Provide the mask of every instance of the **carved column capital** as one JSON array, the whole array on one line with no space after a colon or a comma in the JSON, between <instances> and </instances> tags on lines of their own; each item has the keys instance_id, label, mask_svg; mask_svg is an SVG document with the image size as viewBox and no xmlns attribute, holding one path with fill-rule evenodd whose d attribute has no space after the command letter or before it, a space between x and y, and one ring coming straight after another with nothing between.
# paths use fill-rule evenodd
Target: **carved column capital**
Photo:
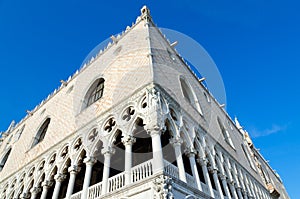
<instances>
[{"instance_id":1,"label":"carved column capital","mask_svg":"<svg viewBox=\"0 0 300 199\"><path fill-rule=\"evenodd\" d=\"M151 124L153 125L146 125L146 129L147 133L151 136L157 135L161 136L161 134L164 129L164 127L159 126L161 125L155 124Z\"/></svg>"},{"instance_id":2,"label":"carved column capital","mask_svg":"<svg viewBox=\"0 0 300 199\"><path fill-rule=\"evenodd\" d=\"M45 180L42 184L43 187L51 187L53 185L53 181L47 180Z\"/></svg>"},{"instance_id":3,"label":"carved column capital","mask_svg":"<svg viewBox=\"0 0 300 199\"><path fill-rule=\"evenodd\" d=\"M215 174L216 173L217 175L218 169L215 167L210 166L209 169L209 171L213 174Z\"/></svg>"},{"instance_id":4,"label":"carved column capital","mask_svg":"<svg viewBox=\"0 0 300 199\"><path fill-rule=\"evenodd\" d=\"M219 174L220 179L223 181L223 180L227 180L227 176L223 174Z\"/></svg>"},{"instance_id":5,"label":"carved column capital","mask_svg":"<svg viewBox=\"0 0 300 199\"><path fill-rule=\"evenodd\" d=\"M102 149L101 152L103 155L113 155L115 153L115 149L112 147L106 147Z\"/></svg>"},{"instance_id":6,"label":"carved column capital","mask_svg":"<svg viewBox=\"0 0 300 199\"><path fill-rule=\"evenodd\" d=\"M121 140L125 147L127 145L132 145L136 142L136 138L134 136L130 135L125 135Z\"/></svg>"},{"instance_id":7,"label":"carved column capital","mask_svg":"<svg viewBox=\"0 0 300 199\"><path fill-rule=\"evenodd\" d=\"M234 187L235 187L236 184L234 180L232 179L233 180L228 179L228 183Z\"/></svg>"},{"instance_id":8,"label":"carved column capital","mask_svg":"<svg viewBox=\"0 0 300 199\"><path fill-rule=\"evenodd\" d=\"M195 157L197 153L197 151L193 148L186 148L184 152L188 157Z\"/></svg>"},{"instance_id":9,"label":"carved column capital","mask_svg":"<svg viewBox=\"0 0 300 199\"><path fill-rule=\"evenodd\" d=\"M206 158L198 158L197 161L201 166L207 166L208 161L207 160Z\"/></svg>"},{"instance_id":10,"label":"carved column capital","mask_svg":"<svg viewBox=\"0 0 300 199\"><path fill-rule=\"evenodd\" d=\"M183 142L182 138L181 138L177 136L178 137L171 138L170 140L170 144L172 144L174 146L181 146L181 145Z\"/></svg>"},{"instance_id":11,"label":"carved column capital","mask_svg":"<svg viewBox=\"0 0 300 199\"><path fill-rule=\"evenodd\" d=\"M41 188L39 187L34 187L30 189L30 191L32 194L36 194L40 192L41 192Z\"/></svg>"},{"instance_id":12,"label":"carved column capital","mask_svg":"<svg viewBox=\"0 0 300 199\"><path fill-rule=\"evenodd\" d=\"M242 189L242 191L243 195L247 195L248 197L248 192L244 189Z\"/></svg>"},{"instance_id":13,"label":"carved column capital","mask_svg":"<svg viewBox=\"0 0 300 199\"><path fill-rule=\"evenodd\" d=\"M79 172L80 172L81 169L82 168L77 165L73 165L68 168L68 172L76 174Z\"/></svg>"},{"instance_id":14,"label":"carved column capital","mask_svg":"<svg viewBox=\"0 0 300 199\"><path fill-rule=\"evenodd\" d=\"M54 178L55 180L59 182L63 182L66 178L66 175L64 174L59 173L55 175Z\"/></svg>"},{"instance_id":15,"label":"carved column capital","mask_svg":"<svg viewBox=\"0 0 300 199\"><path fill-rule=\"evenodd\" d=\"M91 156L87 156L84 160L83 162L87 165L94 165L96 163L96 159L95 158Z\"/></svg>"}]
</instances>

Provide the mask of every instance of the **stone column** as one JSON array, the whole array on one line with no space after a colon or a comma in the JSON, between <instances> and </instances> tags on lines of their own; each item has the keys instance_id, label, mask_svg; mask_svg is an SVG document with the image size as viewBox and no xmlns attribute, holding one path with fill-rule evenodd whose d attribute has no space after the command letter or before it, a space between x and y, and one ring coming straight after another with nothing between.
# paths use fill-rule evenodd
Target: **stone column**
<instances>
[{"instance_id":1,"label":"stone column","mask_svg":"<svg viewBox=\"0 0 300 199\"><path fill-rule=\"evenodd\" d=\"M247 193L248 195L244 181L243 175L241 169L238 169L237 171L239 180L242 187L242 191L241 189L243 196L244 199L248 199L248 197Z\"/></svg>"},{"instance_id":2,"label":"stone column","mask_svg":"<svg viewBox=\"0 0 300 199\"><path fill-rule=\"evenodd\" d=\"M241 191L241 187L237 187L236 191L237 189L237 194L239 199L243 199L243 196Z\"/></svg>"},{"instance_id":3,"label":"stone column","mask_svg":"<svg viewBox=\"0 0 300 199\"><path fill-rule=\"evenodd\" d=\"M104 167L103 171L102 188L102 195L107 193L108 189L108 181L110 169L111 155L112 155L116 152L115 151L113 148L109 147L102 149L102 153L104 156Z\"/></svg>"},{"instance_id":4,"label":"stone column","mask_svg":"<svg viewBox=\"0 0 300 199\"><path fill-rule=\"evenodd\" d=\"M243 176L244 183L247 191L248 197L248 198L252 199L250 198L253 198L253 196L250 189L248 180L246 175L244 175L241 171L241 176Z\"/></svg>"},{"instance_id":5,"label":"stone column","mask_svg":"<svg viewBox=\"0 0 300 199\"><path fill-rule=\"evenodd\" d=\"M183 142L183 140L179 137L175 137L171 139L170 140L170 144L172 144L174 148L175 152L176 160L179 172L179 176L180 180L184 181L182 182L187 182L186 179L185 169L184 166L183 162L181 149L181 145Z\"/></svg>"},{"instance_id":6,"label":"stone column","mask_svg":"<svg viewBox=\"0 0 300 199\"><path fill-rule=\"evenodd\" d=\"M52 197L52 199L58 199L60 189L61 185L62 182L66 179L66 175L58 173L59 174L56 174L54 178L55 180L55 186L54 191Z\"/></svg>"},{"instance_id":7,"label":"stone column","mask_svg":"<svg viewBox=\"0 0 300 199\"><path fill-rule=\"evenodd\" d=\"M248 195L247 191L243 190L242 193L243 191L243 197L244 199L248 199Z\"/></svg>"},{"instance_id":8,"label":"stone column","mask_svg":"<svg viewBox=\"0 0 300 199\"><path fill-rule=\"evenodd\" d=\"M70 173L70 176L67 189L66 198L66 199L70 198L71 194L72 196L73 191L76 178L77 173L79 172L81 168L76 165L73 165L68 168L68 172Z\"/></svg>"},{"instance_id":9,"label":"stone column","mask_svg":"<svg viewBox=\"0 0 300 199\"><path fill-rule=\"evenodd\" d=\"M214 195L214 194L211 182L208 171L207 166L207 160L205 159L198 159L197 161L200 163L203 173L205 180L206 185L208 186L209 190L210 193L209 193L212 198L216 197Z\"/></svg>"},{"instance_id":10,"label":"stone column","mask_svg":"<svg viewBox=\"0 0 300 199\"><path fill-rule=\"evenodd\" d=\"M233 164L232 165L233 172L233 176L235 183L235 188L237 195L239 199L243 199L243 197L241 191L241 186L238 176L238 171L235 163Z\"/></svg>"},{"instance_id":11,"label":"stone column","mask_svg":"<svg viewBox=\"0 0 300 199\"><path fill-rule=\"evenodd\" d=\"M157 129L151 129L146 131L150 132L149 133L151 137L152 142L153 160L153 173L160 172L158 171L163 171L164 168L163 157L161 142L161 131Z\"/></svg>"},{"instance_id":12,"label":"stone column","mask_svg":"<svg viewBox=\"0 0 300 199\"><path fill-rule=\"evenodd\" d=\"M250 195L246 188L246 187L243 189L242 190L243 198L246 199L248 199L250 197L251 199L251 196L248 195Z\"/></svg>"},{"instance_id":13,"label":"stone column","mask_svg":"<svg viewBox=\"0 0 300 199\"><path fill-rule=\"evenodd\" d=\"M259 191L255 183L253 181L253 185L258 199L261 199Z\"/></svg>"},{"instance_id":14,"label":"stone column","mask_svg":"<svg viewBox=\"0 0 300 199\"><path fill-rule=\"evenodd\" d=\"M125 185L127 185L131 183L131 177L132 159L132 146L136 141L136 140L133 136L129 135L127 135L122 138L122 143L124 144L125 148Z\"/></svg>"},{"instance_id":15,"label":"stone column","mask_svg":"<svg viewBox=\"0 0 300 199\"><path fill-rule=\"evenodd\" d=\"M257 197L256 192L251 180L252 179L248 179L249 185L250 185L250 189L252 193L252 195L254 198L258 199L258 195Z\"/></svg>"},{"instance_id":16,"label":"stone column","mask_svg":"<svg viewBox=\"0 0 300 199\"><path fill-rule=\"evenodd\" d=\"M238 198L234 184L235 184L234 181L231 181L229 184L230 189L232 194L232 198L237 199L238 199Z\"/></svg>"},{"instance_id":17,"label":"stone column","mask_svg":"<svg viewBox=\"0 0 300 199\"><path fill-rule=\"evenodd\" d=\"M89 187L92 174L92 168L95 163L96 163L96 159L93 157L89 156L85 158L83 162L86 164L86 167L84 180L82 192L82 194L81 198L83 199L87 199L88 197L88 189Z\"/></svg>"},{"instance_id":18,"label":"stone column","mask_svg":"<svg viewBox=\"0 0 300 199\"><path fill-rule=\"evenodd\" d=\"M42 189L38 187L34 187L30 190L31 194L31 199L36 199L37 195L41 190Z\"/></svg>"},{"instance_id":19,"label":"stone column","mask_svg":"<svg viewBox=\"0 0 300 199\"><path fill-rule=\"evenodd\" d=\"M227 184L227 179L225 175L223 174L220 175L220 176L222 183L224 189L227 197L229 199L231 199L231 195Z\"/></svg>"},{"instance_id":20,"label":"stone column","mask_svg":"<svg viewBox=\"0 0 300 199\"><path fill-rule=\"evenodd\" d=\"M43 189L42 192L41 199L46 199L49 188L53 185L53 181L47 180L45 180L42 184Z\"/></svg>"},{"instance_id":21,"label":"stone column","mask_svg":"<svg viewBox=\"0 0 300 199\"><path fill-rule=\"evenodd\" d=\"M221 199L224 199L224 195L222 191L220 183L218 177L217 170L218 169L214 168L212 169L211 170L211 171L213 175L214 182L217 190L219 193Z\"/></svg>"},{"instance_id":22,"label":"stone column","mask_svg":"<svg viewBox=\"0 0 300 199\"><path fill-rule=\"evenodd\" d=\"M202 191L201 182L200 180L198 171L195 159L196 151L192 149L189 149L185 151L186 154L189 158L190 163L193 176L195 178L197 185L198 189L201 191Z\"/></svg>"}]
</instances>

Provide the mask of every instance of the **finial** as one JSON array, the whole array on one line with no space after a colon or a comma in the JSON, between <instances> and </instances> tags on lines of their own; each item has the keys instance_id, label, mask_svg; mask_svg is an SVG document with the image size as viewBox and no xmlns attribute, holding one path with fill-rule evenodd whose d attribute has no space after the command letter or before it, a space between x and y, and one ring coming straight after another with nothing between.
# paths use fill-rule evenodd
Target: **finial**
<instances>
[{"instance_id":1,"label":"finial","mask_svg":"<svg viewBox=\"0 0 300 199\"><path fill-rule=\"evenodd\" d=\"M150 15L150 11L146 5L144 5L141 10L141 15L146 15L144 14Z\"/></svg>"},{"instance_id":2,"label":"finial","mask_svg":"<svg viewBox=\"0 0 300 199\"><path fill-rule=\"evenodd\" d=\"M113 35L109 38L114 42L112 43L117 43L118 42L117 38Z\"/></svg>"},{"instance_id":3,"label":"finial","mask_svg":"<svg viewBox=\"0 0 300 199\"><path fill-rule=\"evenodd\" d=\"M178 41L176 41L171 44L170 45L173 49L178 43Z\"/></svg>"},{"instance_id":4,"label":"finial","mask_svg":"<svg viewBox=\"0 0 300 199\"><path fill-rule=\"evenodd\" d=\"M8 134L14 129L15 125L15 121L13 119L5 133Z\"/></svg>"},{"instance_id":5,"label":"finial","mask_svg":"<svg viewBox=\"0 0 300 199\"><path fill-rule=\"evenodd\" d=\"M67 82L63 80L60 80L60 82L63 86L67 86Z\"/></svg>"},{"instance_id":6,"label":"finial","mask_svg":"<svg viewBox=\"0 0 300 199\"><path fill-rule=\"evenodd\" d=\"M143 19L147 19L145 20L151 19L150 11L146 5L144 5L141 10L141 18Z\"/></svg>"},{"instance_id":7,"label":"finial","mask_svg":"<svg viewBox=\"0 0 300 199\"><path fill-rule=\"evenodd\" d=\"M202 82L207 78L203 77L197 81Z\"/></svg>"},{"instance_id":8,"label":"finial","mask_svg":"<svg viewBox=\"0 0 300 199\"><path fill-rule=\"evenodd\" d=\"M26 110L26 113L30 116L32 116L33 115L32 111L28 110Z\"/></svg>"},{"instance_id":9,"label":"finial","mask_svg":"<svg viewBox=\"0 0 300 199\"><path fill-rule=\"evenodd\" d=\"M237 118L236 116L235 119L234 118L236 126L239 130L243 128L242 127L239 122Z\"/></svg>"}]
</instances>

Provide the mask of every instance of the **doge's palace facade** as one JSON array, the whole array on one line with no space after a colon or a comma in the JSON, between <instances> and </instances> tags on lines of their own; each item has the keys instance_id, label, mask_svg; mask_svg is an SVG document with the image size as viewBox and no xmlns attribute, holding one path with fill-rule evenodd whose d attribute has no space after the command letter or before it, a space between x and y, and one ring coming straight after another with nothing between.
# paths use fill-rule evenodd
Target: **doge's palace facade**
<instances>
[{"instance_id":1,"label":"doge's palace facade","mask_svg":"<svg viewBox=\"0 0 300 199\"><path fill-rule=\"evenodd\" d=\"M144 6L141 10L141 14L133 25L116 37L112 36L110 43L78 71L67 80L61 82L61 86L32 110L17 124L12 123L6 132L2 133L0 144L0 199L7 199L61 199L132 198L199 198L208 199L212 198L225 199L285 199L289 198L280 178L255 148L248 134L241 126L237 120L233 121L178 54L173 45L168 42L153 22L148 8Z\"/></svg>"}]
</instances>

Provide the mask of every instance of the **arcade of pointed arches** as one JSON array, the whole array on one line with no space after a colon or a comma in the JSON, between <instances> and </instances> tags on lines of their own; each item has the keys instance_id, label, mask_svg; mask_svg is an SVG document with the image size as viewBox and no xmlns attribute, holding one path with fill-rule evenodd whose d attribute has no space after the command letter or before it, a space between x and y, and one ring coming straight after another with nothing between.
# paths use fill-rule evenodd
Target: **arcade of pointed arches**
<instances>
[{"instance_id":1,"label":"arcade of pointed arches","mask_svg":"<svg viewBox=\"0 0 300 199\"><path fill-rule=\"evenodd\" d=\"M218 193L220 198L263 198L272 198L267 190L249 174L246 170L218 145L214 145L208 134L204 133L203 129L195 124L175 104L169 103L157 92L143 94L137 102L126 103L120 114L110 114L100 124L96 124L87 131L82 133L68 142L60 146L60 148L46 155L9 179L1 189L0 195L2 199L25 198L40 198L44 199L71 198L78 193L84 198L94 198L90 187L100 185L100 191L97 196L110 192L142 179L133 174L133 169L142 165L147 171L147 175L153 175L157 169L163 169L165 173L182 181L191 183L194 187L213 197ZM154 109L164 113L161 122L154 121L155 125L151 124L151 119L147 118L150 110ZM170 173L170 167L177 171L176 175ZM152 151L161 151L161 156L152 153ZM117 176L121 176L118 181L111 181ZM153 163L161 161L162 165ZM119 165L118 168L111 165Z\"/></svg>"}]
</instances>

